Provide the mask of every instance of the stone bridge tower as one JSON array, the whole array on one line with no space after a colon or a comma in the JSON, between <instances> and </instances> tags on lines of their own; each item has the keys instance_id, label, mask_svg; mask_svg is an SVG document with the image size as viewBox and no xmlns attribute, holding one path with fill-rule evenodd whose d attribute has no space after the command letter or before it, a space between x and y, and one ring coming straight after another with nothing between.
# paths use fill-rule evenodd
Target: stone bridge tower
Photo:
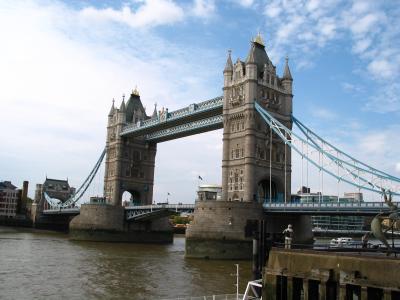
<instances>
[{"instance_id":1,"label":"stone bridge tower","mask_svg":"<svg viewBox=\"0 0 400 300\"><path fill-rule=\"evenodd\" d=\"M139 92L135 89L131 94L126 104L124 98L119 109L115 108L113 104L108 117L105 170L104 187L104 194L108 203L115 205L121 205L122 195L127 190L131 195L131 201L142 205L152 204L154 177L154 170L156 150L156 143L145 142L145 137L136 137L132 138L119 136L122 129L127 123L136 124L150 118L146 113L140 99Z\"/></svg>"},{"instance_id":2,"label":"stone bridge tower","mask_svg":"<svg viewBox=\"0 0 400 300\"><path fill-rule=\"evenodd\" d=\"M259 34L252 42L247 58L244 62L239 59L233 64L230 51L223 73L224 77L223 98L223 150L222 173L222 196L220 201L197 201L193 221L186 231L186 257L204 257L220 259L231 259L250 258L252 251L252 237L249 233L250 224L254 224L254 220L264 219L262 204L265 201L290 201L291 189L291 155L290 150L271 130L261 118L254 105L256 101L290 129L292 125L291 117L292 111L292 84L293 80L290 72L287 58L282 78L276 74L276 68L269 59L262 39ZM281 227L287 225L288 220L284 217L278 220L267 219L267 229L270 233L282 231ZM296 223L294 219L288 222Z\"/></svg>"},{"instance_id":3,"label":"stone bridge tower","mask_svg":"<svg viewBox=\"0 0 400 300\"><path fill-rule=\"evenodd\" d=\"M223 201L257 202L272 201L289 201L291 192L291 157L290 148L284 144L278 136L273 134L254 107L255 100L271 113L288 128L292 128L291 116L292 112L292 79L287 60L282 79L276 75L276 68L268 58L262 38L258 35L251 43L251 47L245 63L238 59L234 65L229 54L224 72L224 95L223 118L224 122L222 175Z\"/></svg>"}]
</instances>

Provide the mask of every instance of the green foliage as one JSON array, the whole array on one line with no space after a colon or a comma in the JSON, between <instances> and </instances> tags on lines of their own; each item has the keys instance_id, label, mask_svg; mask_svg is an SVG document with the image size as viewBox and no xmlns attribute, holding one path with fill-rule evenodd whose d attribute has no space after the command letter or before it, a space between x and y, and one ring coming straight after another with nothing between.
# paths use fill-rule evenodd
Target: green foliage
<instances>
[{"instance_id":1,"label":"green foliage","mask_svg":"<svg viewBox=\"0 0 400 300\"><path fill-rule=\"evenodd\" d=\"M172 217L171 220L173 224L187 224L191 221L186 217L182 217L178 215L176 215Z\"/></svg>"}]
</instances>

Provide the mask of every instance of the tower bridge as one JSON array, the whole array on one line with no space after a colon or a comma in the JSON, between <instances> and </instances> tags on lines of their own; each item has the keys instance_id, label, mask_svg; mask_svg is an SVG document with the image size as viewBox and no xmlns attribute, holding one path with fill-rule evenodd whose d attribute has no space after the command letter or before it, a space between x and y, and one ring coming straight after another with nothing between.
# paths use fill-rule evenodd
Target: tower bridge
<instances>
[{"instance_id":1,"label":"tower bridge","mask_svg":"<svg viewBox=\"0 0 400 300\"><path fill-rule=\"evenodd\" d=\"M158 143L216 129L223 128L222 197L213 201L197 201L193 209L195 218L186 231L186 255L190 257L231 258L246 258L251 256L251 241L244 230L250 221L265 219L269 234L280 232L290 221L298 230L295 237L299 243L312 240L310 214L370 214L384 211L383 204L354 206L326 205L303 205L291 204L292 150L300 155L303 169L303 161L317 169L319 177L328 176L340 183L346 183L358 189L380 194L385 190L391 190L395 196L399 195L400 179L370 166L345 153L319 136L293 116L293 96L292 89L293 79L286 59L282 76L277 75L276 67L268 57L262 37L258 35L252 42L247 58L243 61L238 58L234 64L229 51L224 71L223 96L191 104L181 109L170 112L166 108L159 111L155 108L151 116L147 115L137 90L133 90L126 103L124 98L119 108L113 104L108 115L106 149L77 194L66 204L70 205L78 201L92 181L105 154L104 196L106 204L86 204L81 206L79 214L71 221L70 228L72 236L77 239L86 239L132 241L172 241L172 235L165 218L174 208L152 207L155 160ZM122 194L127 191L139 206L124 209L121 205ZM302 136L291 129L297 125ZM59 209L54 201L55 210Z\"/></svg>"}]
</instances>

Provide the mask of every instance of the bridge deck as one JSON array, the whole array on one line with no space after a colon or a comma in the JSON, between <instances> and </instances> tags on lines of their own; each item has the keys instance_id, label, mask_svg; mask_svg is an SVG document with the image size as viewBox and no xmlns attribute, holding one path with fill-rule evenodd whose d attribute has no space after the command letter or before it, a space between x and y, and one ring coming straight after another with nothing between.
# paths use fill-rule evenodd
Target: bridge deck
<instances>
[{"instance_id":1,"label":"bridge deck","mask_svg":"<svg viewBox=\"0 0 400 300\"><path fill-rule=\"evenodd\" d=\"M167 111L161 114L156 118L143 121L136 124L132 123L127 125L122 129L121 136L144 136L148 141L160 142L178 138L194 134L208 131L223 128L222 119L223 97L218 97L213 99L202 102L196 104L192 104L182 109L171 112Z\"/></svg>"},{"instance_id":2,"label":"bridge deck","mask_svg":"<svg viewBox=\"0 0 400 300\"><path fill-rule=\"evenodd\" d=\"M290 214L313 215L349 215L370 216L375 215L379 213L385 213L389 212L387 205L383 202L363 202L343 203L336 202L332 203L263 203L264 211L267 214ZM395 203L399 205L400 203Z\"/></svg>"}]
</instances>

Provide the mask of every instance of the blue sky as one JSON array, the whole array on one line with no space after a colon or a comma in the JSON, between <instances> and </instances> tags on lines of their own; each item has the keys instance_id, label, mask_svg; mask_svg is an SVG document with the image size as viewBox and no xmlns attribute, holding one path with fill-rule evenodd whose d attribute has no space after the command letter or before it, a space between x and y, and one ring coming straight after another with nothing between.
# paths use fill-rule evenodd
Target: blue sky
<instances>
[{"instance_id":1,"label":"blue sky","mask_svg":"<svg viewBox=\"0 0 400 300\"><path fill-rule=\"evenodd\" d=\"M25 178L31 182L30 195L34 193L34 184L42 182L46 177L67 178L76 187L87 174L104 146L107 115L113 97L119 104L123 93L127 94L137 85L149 115L155 102L171 110L220 95L222 91L222 73L228 48L232 50L234 59L245 59L251 38L260 30L265 40L267 52L281 75L284 58L288 54L294 82L294 114L313 129L351 154L392 174L400 175L400 125L398 121L400 108L400 7L396 1L317 1L205 0L183 1L162 0L132 1L0 1L0 78L2 83L0 93L1 115L0 180L11 180L19 186ZM219 184L221 176L222 132L216 131L158 145L155 199L162 202L169 191L173 202L193 202L198 174L207 182ZM299 183L294 162L293 191L297 190ZM97 187L88 192L100 193L102 182L99 178Z\"/></svg>"}]
</instances>

